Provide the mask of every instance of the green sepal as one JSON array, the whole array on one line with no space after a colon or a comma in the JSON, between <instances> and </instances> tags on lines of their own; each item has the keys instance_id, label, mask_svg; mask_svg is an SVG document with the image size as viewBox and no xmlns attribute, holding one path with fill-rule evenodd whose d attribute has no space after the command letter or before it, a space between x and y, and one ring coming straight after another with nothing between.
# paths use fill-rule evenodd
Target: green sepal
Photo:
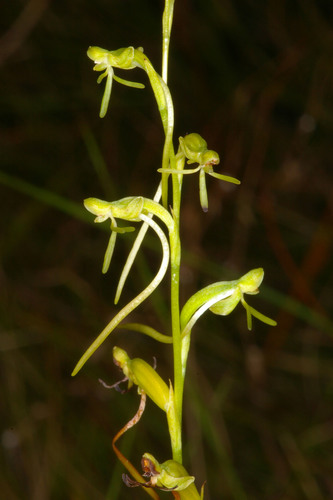
<instances>
[{"instance_id":1,"label":"green sepal","mask_svg":"<svg viewBox=\"0 0 333 500\"><path fill-rule=\"evenodd\" d=\"M183 332L194 314L208 303L207 309L208 309L221 300L231 296L234 292L238 284L238 280L234 280L232 281L225 281L214 283L200 290L190 297L183 307L181 313L180 319L182 332Z\"/></svg>"},{"instance_id":2,"label":"green sepal","mask_svg":"<svg viewBox=\"0 0 333 500\"><path fill-rule=\"evenodd\" d=\"M215 314L225 316L231 313L235 308L241 299L242 297L242 293L237 287L230 297L221 300L217 302L208 309Z\"/></svg>"},{"instance_id":3,"label":"green sepal","mask_svg":"<svg viewBox=\"0 0 333 500\"><path fill-rule=\"evenodd\" d=\"M196 163L203 164L202 160L202 156L207 150L207 143L199 134L195 133L190 133L183 137L179 137L180 148L187 159L189 164L196 162Z\"/></svg>"},{"instance_id":4,"label":"green sepal","mask_svg":"<svg viewBox=\"0 0 333 500\"><path fill-rule=\"evenodd\" d=\"M137 66L134 62L135 49L132 47L121 48L113 51L109 51L105 49L95 46L90 46L87 51L88 57L95 62L96 66L102 69L110 66L119 68L124 69L131 69Z\"/></svg>"},{"instance_id":5,"label":"green sepal","mask_svg":"<svg viewBox=\"0 0 333 500\"><path fill-rule=\"evenodd\" d=\"M172 489L180 492L186 490L195 480L194 476L189 476L185 468L180 464L174 460L166 460L161 466L161 471L159 481L164 487Z\"/></svg>"}]
</instances>

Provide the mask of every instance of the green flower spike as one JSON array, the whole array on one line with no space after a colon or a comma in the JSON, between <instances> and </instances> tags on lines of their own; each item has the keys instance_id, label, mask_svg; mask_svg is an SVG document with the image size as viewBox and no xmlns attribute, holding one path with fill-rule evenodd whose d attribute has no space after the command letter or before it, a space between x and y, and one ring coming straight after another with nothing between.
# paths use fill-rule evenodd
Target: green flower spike
<instances>
[{"instance_id":1,"label":"green flower spike","mask_svg":"<svg viewBox=\"0 0 333 500\"><path fill-rule=\"evenodd\" d=\"M143 485L148 488L157 488L164 491L169 491L173 493L174 497L180 500L203 500L203 493L199 496L198 492L194 484L194 476L190 476L181 464L174 460L168 460L160 464L150 453L145 453L142 458L141 463L144 474L142 475L151 478ZM129 478L125 473L123 479L126 485L130 487L142 486L142 484Z\"/></svg>"},{"instance_id":2,"label":"green flower spike","mask_svg":"<svg viewBox=\"0 0 333 500\"><path fill-rule=\"evenodd\" d=\"M168 168L162 168L157 171L164 173L180 174L184 175L199 172L199 187L200 201L203 211L208 212L208 198L206 184L206 174L221 180L236 184L241 184L238 179L228 176L220 174L214 172L213 165L216 165L220 163L220 159L217 152L207 149L207 143L198 133L192 133L179 138L179 149L176 157L178 161L186 158L188 164L198 163L199 165L195 169L180 170Z\"/></svg>"},{"instance_id":3,"label":"green flower spike","mask_svg":"<svg viewBox=\"0 0 333 500\"><path fill-rule=\"evenodd\" d=\"M209 308L213 313L224 316L230 314L235 308L240 301L246 310L247 316L247 326L250 331L252 328L252 316L273 327L278 323L264 315L247 304L244 298L245 293L253 295L259 293L259 288L264 276L264 272L262 268L258 268L248 272L238 280L217 282L208 286L194 294L186 303L183 308L181 314L181 321L182 335L184 336L190 333L192 328L201 315Z\"/></svg>"},{"instance_id":4,"label":"green flower spike","mask_svg":"<svg viewBox=\"0 0 333 500\"><path fill-rule=\"evenodd\" d=\"M113 51L109 51L95 46L93 46L88 49L87 54L90 59L95 62L94 71L105 71L98 77L97 82L101 83L104 78L107 77L106 85L101 105L100 116L102 119L106 114L111 94L112 84L113 79L122 84L127 86L141 89L145 87L143 84L122 79L114 75L114 71L113 68L132 69L140 65L134 60L135 49L133 47L121 48ZM136 49L141 51L143 49Z\"/></svg>"}]
</instances>

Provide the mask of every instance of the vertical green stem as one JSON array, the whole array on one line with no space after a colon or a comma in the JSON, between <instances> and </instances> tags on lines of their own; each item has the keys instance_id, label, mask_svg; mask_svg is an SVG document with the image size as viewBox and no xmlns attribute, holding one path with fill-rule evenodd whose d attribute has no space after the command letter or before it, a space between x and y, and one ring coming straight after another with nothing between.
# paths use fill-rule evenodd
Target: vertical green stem
<instances>
[{"instance_id":1,"label":"vertical green stem","mask_svg":"<svg viewBox=\"0 0 333 500\"><path fill-rule=\"evenodd\" d=\"M182 414L183 384L181 345L180 319L179 306L179 275L181 252L179 233L179 228L178 224L175 224L175 228L176 236L173 242L170 238L171 256L171 315L172 327L173 345L174 367L174 397L178 427L178 437L177 442L180 443L180 449L173 450L173 458L182 464L181 430L182 426Z\"/></svg>"},{"instance_id":2,"label":"vertical green stem","mask_svg":"<svg viewBox=\"0 0 333 500\"><path fill-rule=\"evenodd\" d=\"M182 347L180 321L179 292L180 284L181 245L179 232L180 216L181 190L181 184L177 176L172 175L173 197L173 214L177 236L173 246L170 240L171 252L171 310L174 360L174 390L176 411L180 428L179 431L181 444L182 414L183 395L184 379L184 373L182 365ZM182 449L174 459L182 463Z\"/></svg>"},{"instance_id":3,"label":"vertical green stem","mask_svg":"<svg viewBox=\"0 0 333 500\"><path fill-rule=\"evenodd\" d=\"M170 37L173 19L173 15L174 5L175 0L165 0L165 8L163 13L162 24L162 34L163 38L162 45L162 77L165 83L167 83L168 69L168 59L169 53Z\"/></svg>"},{"instance_id":4,"label":"vertical green stem","mask_svg":"<svg viewBox=\"0 0 333 500\"><path fill-rule=\"evenodd\" d=\"M171 315L173 342L174 370L174 392L177 421L178 427L176 431L178 435L176 441L178 445L177 449L173 449L173 458L182 464L181 427L182 429L182 410L183 388L184 383L182 372L181 345L180 318L179 299L179 277L181 254L181 249L179 233L180 197L180 185L177 177L173 176L173 214L175 225L174 235L170 235L171 259ZM162 73L163 82L167 83L168 69L168 62L170 38L173 16L174 4L174 0L165 0L165 7L162 20L163 26ZM174 169L175 158L172 143L172 135L166 133L165 148L169 150L169 161ZM166 168L165 163L162 167ZM169 118L171 113L169 109Z\"/></svg>"}]
</instances>

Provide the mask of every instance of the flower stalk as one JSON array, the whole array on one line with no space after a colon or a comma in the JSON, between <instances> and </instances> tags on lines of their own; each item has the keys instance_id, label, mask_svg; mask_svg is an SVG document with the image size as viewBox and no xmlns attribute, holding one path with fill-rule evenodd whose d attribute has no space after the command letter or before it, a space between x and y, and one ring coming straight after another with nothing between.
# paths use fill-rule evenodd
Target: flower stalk
<instances>
[{"instance_id":1,"label":"flower stalk","mask_svg":"<svg viewBox=\"0 0 333 500\"><path fill-rule=\"evenodd\" d=\"M252 329L252 316L272 326L277 323L256 310L245 301L244 294L257 294L264 275L262 268L255 269L232 281L223 281L209 285L191 296L180 311L179 301L181 252L180 230L182 189L184 176L199 173L199 195L201 207L205 213L208 209L207 176L237 185L241 182L233 177L215 172L214 168L220 163L219 153L209 149L206 141L197 132L180 137L176 155L173 143L174 111L171 93L167 84L170 38L175 0L166 0L162 21L162 67L161 76L155 69L142 48L127 47L111 51L94 46L89 47L87 55L95 64L94 71L102 71L96 82L100 83L106 79L100 110L100 117L106 116L111 95L113 80L129 87L144 89L143 84L120 78L113 70L141 69L147 74L160 115L164 134L164 142L161 165L156 169L162 176L154 197L131 196L115 201L107 201L92 197L83 200L85 208L94 215L96 223L102 223L110 219L110 234L101 272L106 273L109 269L118 235L134 231L137 223L141 226L120 277L115 298L115 305L119 301L125 282L148 229L152 229L160 241L162 254L160 266L151 283L119 311L85 351L74 368L72 375L76 375L93 354L117 327L127 328L150 337L159 342L173 344L173 380L164 381L152 366L140 358L130 358L122 348L114 346L113 353L115 363L123 372L129 388L136 386L141 399L138 412L115 437L112 444L116 454L132 476L123 475L124 483L130 487L140 486L153 498L159 498L155 490L169 491L177 500L203 500L203 487L200 494L195 485L195 478L187 472L182 463L182 412L185 375L192 330L199 318L208 310L220 316L229 315L240 302L246 310L248 329ZM147 395L166 415L171 447L172 458L160 464L149 452L144 454L141 463L146 481L114 445L117 439L127 430L138 423L144 410ZM148 325L140 323L121 323L153 293L170 269L170 302L171 332L159 332ZM172 187L172 200L169 199L169 180ZM198 164L193 168L184 168L186 164ZM131 225L119 225L119 220L131 223ZM120 381L110 387L119 388Z\"/></svg>"}]
</instances>

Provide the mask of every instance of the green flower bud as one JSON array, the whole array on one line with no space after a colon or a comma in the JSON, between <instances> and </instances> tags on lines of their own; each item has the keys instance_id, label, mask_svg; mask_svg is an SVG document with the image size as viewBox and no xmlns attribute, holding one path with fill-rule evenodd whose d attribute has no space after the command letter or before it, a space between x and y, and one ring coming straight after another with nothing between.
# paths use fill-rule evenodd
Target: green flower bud
<instances>
[{"instance_id":1,"label":"green flower bud","mask_svg":"<svg viewBox=\"0 0 333 500\"><path fill-rule=\"evenodd\" d=\"M226 298L223 299L217 302L208 309L215 314L225 316L231 313L235 308L238 304L242 297L242 293L238 287L236 287L234 291L230 297Z\"/></svg>"}]
</instances>

